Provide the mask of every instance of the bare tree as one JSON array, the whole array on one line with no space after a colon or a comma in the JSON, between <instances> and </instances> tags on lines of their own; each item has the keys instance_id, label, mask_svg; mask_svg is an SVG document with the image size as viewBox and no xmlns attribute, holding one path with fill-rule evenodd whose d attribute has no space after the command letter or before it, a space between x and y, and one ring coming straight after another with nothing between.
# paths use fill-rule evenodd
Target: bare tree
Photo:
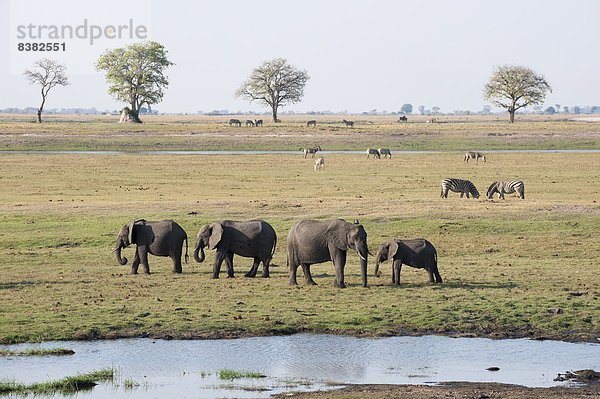
<instances>
[{"instance_id":1,"label":"bare tree","mask_svg":"<svg viewBox=\"0 0 600 399\"><path fill-rule=\"evenodd\" d=\"M39 84L41 87L41 92L42 102L37 112L38 122L42 122L41 116L49 91L56 86L65 86L69 84L66 72L66 66L48 58L44 58L35 62L33 68L25 70L23 74L29 80L31 84Z\"/></svg>"},{"instance_id":2,"label":"bare tree","mask_svg":"<svg viewBox=\"0 0 600 399\"><path fill-rule=\"evenodd\" d=\"M244 98L250 101L257 101L262 104L271 108L273 122L278 122L277 114L278 108L286 105L300 102L304 93L304 88L307 82L310 78L306 71L298 69L287 63L287 59L279 58L265 62L254 70L249 77L236 92L234 96Z\"/></svg>"},{"instance_id":3,"label":"bare tree","mask_svg":"<svg viewBox=\"0 0 600 399\"><path fill-rule=\"evenodd\" d=\"M504 108L509 112L509 122L514 124L514 117L517 110L530 105L542 104L545 98L547 92L552 90L549 84L542 75L537 74L532 69L521 66L504 65L497 67L484 88L484 99L489 101L494 105Z\"/></svg>"}]
</instances>

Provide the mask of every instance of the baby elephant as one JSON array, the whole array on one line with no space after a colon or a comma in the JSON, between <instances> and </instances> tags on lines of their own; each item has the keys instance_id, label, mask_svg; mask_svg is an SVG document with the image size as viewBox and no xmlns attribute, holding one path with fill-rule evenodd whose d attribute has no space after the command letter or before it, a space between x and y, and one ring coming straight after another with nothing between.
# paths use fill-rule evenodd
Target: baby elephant
<instances>
[{"instance_id":1,"label":"baby elephant","mask_svg":"<svg viewBox=\"0 0 600 399\"><path fill-rule=\"evenodd\" d=\"M173 273L182 273L182 266L181 261L183 242L186 244L185 261L188 262L188 247L187 234L177 223L172 220L165 220L152 222L141 219L139 220L134 220L123 226L117 237L116 246L113 251L119 264L124 265L128 262L127 257L121 257L121 250L132 244L136 244L136 249L131 271L132 274L137 274L139 265L141 263L146 274L150 274L148 259L148 253L157 256L170 257L173 262Z\"/></svg>"},{"instance_id":2,"label":"baby elephant","mask_svg":"<svg viewBox=\"0 0 600 399\"><path fill-rule=\"evenodd\" d=\"M430 283L442 283L442 279L439 273L437 265L437 252L433 245L428 241L424 239L413 239L409 240L393 240L379 246L376 256L376 261L375 276L380 277L379 264L391 258L393 259L392 271L393 273L392 279L393 285L400 285L400 271L403 264L418 268L424 268L429 274Z\"/></svg>"}]
</instances>

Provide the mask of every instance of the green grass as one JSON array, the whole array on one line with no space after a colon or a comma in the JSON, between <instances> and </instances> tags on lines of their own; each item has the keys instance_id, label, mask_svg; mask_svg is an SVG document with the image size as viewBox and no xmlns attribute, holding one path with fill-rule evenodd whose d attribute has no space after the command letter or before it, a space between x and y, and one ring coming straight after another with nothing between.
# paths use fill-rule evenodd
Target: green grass
<instances>
[{"instance_id":1,"label":"green grass","mask_svg":"<svg viewBox=\"0 0 600 399\"><path fill-rule=\"evenodd\" d=\"M262 374L257 372L245 371L238 371L230 369L223 369L218 372L218 378L224 380L247 379L257 379L266 378L266 376Z\"/></svg>"},{"instance_id":2,"label":"green grass","mask_svg":"<svg viewBox=\"0 0 600 399\"><path fill-rule=\"evenodd\" d=\"M600 243L596 240L600 216L598 180L600 153L489 153L487 163L463 163L463 150L437 153L395 154L391 160L366 160L363 154L326 154L325 170L315 173L312 159L303 159L301 153L269 155L139 155L0 154L0 307L0 343L129 337L214 338L313 332L375 336L426 333L496 337L547 337L570 340L595 340L600 334L600 284L596 267L600 259ZM214 253L208 250L206 262L183 264L183 275L171 275L170 259L150 257L151 275L131 276L129 266L119 266L111 253L120 226L135 218L176 220L189 234L190 255L200 226L221 219L245 220L263 218L273 225L279 237L270 279L247 279L242 276L251 267L251 259L235 258L236 279L210 279ZM360 288L359 256L349 251L346 269L347 290L333 289L333 267L329 262L311 267L318 286L305 286L300 272L298 288L288 286L285 237L293 222L307 218L327 219L339 217L351 221L357 218L364 224L372 253L379 244L394 238L426 238L436 246L444 285L429 286L425 271L403 267L400 287L391 287L391 264L382 264L382 278L369 277L369 289ZM526 184L526 201L507 195L506 201L465 200L452 193L447 200L439 198L441 178L449 176L469 178L483 194L491 180L521 178ZM353 134L341 129L324 132L324 137L341 148L379 142L356 127ZM562 120L497 126L501 129L529 131L532 137L555 134L556 124L567 124L569 129L579 129ZM468 129L487 121L440 124L439 142L463 135L480 135ZM56 121L33 129L54 129L47 141L73 135L88 144L88 122L81 123L82 136ZM195 124L174 123L166 125L134 127L138 129L163 129L164 140L177 140L177 131ZM300 136L299 122L287 124L296 143L316 144L322 136ZM252 138L220 137L236 145L251 145ZM395 125L374 125L390 138ZM512 149L512 136L492 136ZM274 146L279 137L261 137L258 142ZM205 127L217 137L219 127ZM216 143L207 132L206 146ZM589 124L588 137L598 137ZM567 129L564 136L581 134ZM131 247L123 254L132 259Z\"/></svg>"},{"instance_id":3,"label":"green grass","mask_svg":"<svg viewBox=\"0 0 600 399\"><path fill-rule=\"evenodd\" d=\"M105 369L92 372L64 378L59 380L32 384L28 385L19 383L12 381L8 381L0 382L0 394L9 394L13 393L19 395L26 395L30 394L37 395L41 395L72 394L77 392L91 389L100 382L113 380L114 370L110 368Z\"/></svg>"},{"instance_id":4,"label":"green grass","mask_svg":"<svg viewBox=\"0 0 600 399\"><path fill-rule=\"evenodd\" d=\"M0 357L19 356L57 356L72 355L75 353L73 350L60 348L53 348L51 349L30 349L15 351L3 349L0 349Z\"/></svg>"}]
</instances>

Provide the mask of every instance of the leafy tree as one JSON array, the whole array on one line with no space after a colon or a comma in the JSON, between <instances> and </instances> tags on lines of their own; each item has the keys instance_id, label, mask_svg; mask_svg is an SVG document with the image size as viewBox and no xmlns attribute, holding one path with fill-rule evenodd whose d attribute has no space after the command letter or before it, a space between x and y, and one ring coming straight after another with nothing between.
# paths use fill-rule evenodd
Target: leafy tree
<instances>
[{"instance_id":1,"label":"leafy tree","mask_svg":"<svg viewBox=\"0 0 600 399\"><path fill-rule=\"evenodd\" d=\"M96 70L105 72L106 79L109 84L109 93L116 99L130 104L124 110L128 115L130 121L140 123L139 114L141 107L145 104L149 106L159 103L163 99L164 91L169 83L165 73L166 68L175 64L167 59L167 52L160 43L153 41L142 43L135 43L123 48L108 50L101 55L96 64Z\"/></svg>"},{"instance_id":2,"label":"leafy tree","mask_svg":"<svg viewBox=\"0 0 600 399\"><path fill-rule=\"evenodd\" d=\"M438 115L440 112L440 107L436 106L433 106L432 109L432 114L434 115Z\"/></svg>"},{"instance_id":3,"label":"leafy tree","mask_svg":"<svg viewBox=\"0 0 600 399\"><path fill-rule=\"evenodd\" d=\"M403 104L401 108L402 113L407 114L407 115L412 113L413 112L413 108L412 104L408 103L407 104Z\"/></svg>"},{"instance_id":4,"label":"leafy tree","mask_svg":"<svg viewBox=\"0 0 600 399\"><path fill-rule=\"evenodd\" d=\"M547 90L551 92L551 87L544 77L529 68L521 66L504 65L497 67L484 88L484 99L490 101L493 105L505 108L509 113L509 122L514 124L514 115L517 110L530 105L542 104L545 98Z\"/></svg>"},{"instance_id":5,"label":"leafy tree","mask_svg":"<svg viewBox=\"0 0 600 399\"><path fill-rule=\"evenodd\" d=\"M41 115L49 92L51 89L57 86L65 86L69 84L67 75L65 74L66 66L48 58L44 58L35 62L33 68L24 71L24 76L29 80L31 84L39 84L41 87L41 92L42 102L37 112L38 122L42 123Z\"/></svg>"},{"instance_id":6,"label":"leafy tree","mask_svg":"<svg viewBox=\"0 0 600 399\"><path fill-rule=\"evenodd\" d=\"M234 96L244 98L250 101L257 101L261 104L271 108L272 118L273 122L279 122L277 116L278 108L286 105L300 102L304 94L304 88L310 77L306 71L300 70L289 64L285 58L277 58L265 62L254 70L249 77L240 87L236 92Z\"/></svg>"},{"instance_id":7,"label":"leafy tree","mask_svg":"<svg viewBox=\"0 0 600 399\"><path fill-rule=\"evenodd\" d=\"M418 108L420 115L425 115L425 106L421 105Z\"/></svg>"},{"instance_id":8,"label":"leafy tree","mask_svg":"<svg viewBox=\"0 0 600 399\"><path fill-rule=\"evenodd\" d=\"M545 114L549 114L552 115L556 113L556 109L554 107L550 106L551 107L547 107L544 112Z\"/></svg>"}]
</instances>

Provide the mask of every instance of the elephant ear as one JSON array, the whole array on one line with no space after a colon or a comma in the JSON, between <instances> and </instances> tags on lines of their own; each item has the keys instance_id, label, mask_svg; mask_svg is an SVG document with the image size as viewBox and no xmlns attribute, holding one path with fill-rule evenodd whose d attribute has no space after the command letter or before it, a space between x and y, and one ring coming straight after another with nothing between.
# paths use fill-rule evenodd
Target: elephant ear
<instances>
[{"instance_id":1,"label":"elephant ear","mask_svg":"<svg viewBox=\"0 0 600 399\"><path fill-rule=\"evenodd\" d=\"M223 227L221 223L213 223L211 226L211 233L209 237L209 249L215 249L217 245L218 245L222 238L223 232Z\"/></svg>"},{"instance_id":2,"label":"elephant ear","mask_svg":"<svg viewBox=\"0 0 600 399\"><path fill-rule=\"evenodd\" d=\"M399 248L398 242L394 240L393 240L389 243L388 250L388 259L393 259L397 253Z\"/></svg>"},{"instance_id":3,"label":"elephant ear","mask_svg":"<svg viewBox=\"0 0 600 399\"><path fill-rule=\"evenodd\" d=\"M134 226L139 223L144 223L147 221L143 219L138 219L140 220L135 220L131 221L128 225L128 232L129 230L128 237L129 243L132 244L135 242L133 241L134 235Z\"/></svg>"},{"instance_id":4,"label":"elephant ear","mask_svg":"<svg viewBox=\"0 0 600 399\"><path fill-rule=\"evenodd\" d=\"M327 231L328 241L334 245L337 248L343 251L347 251L349 249L348 240L349 230L338 224L333 224L328 227Z\"/></svg>"}]
</instances>

